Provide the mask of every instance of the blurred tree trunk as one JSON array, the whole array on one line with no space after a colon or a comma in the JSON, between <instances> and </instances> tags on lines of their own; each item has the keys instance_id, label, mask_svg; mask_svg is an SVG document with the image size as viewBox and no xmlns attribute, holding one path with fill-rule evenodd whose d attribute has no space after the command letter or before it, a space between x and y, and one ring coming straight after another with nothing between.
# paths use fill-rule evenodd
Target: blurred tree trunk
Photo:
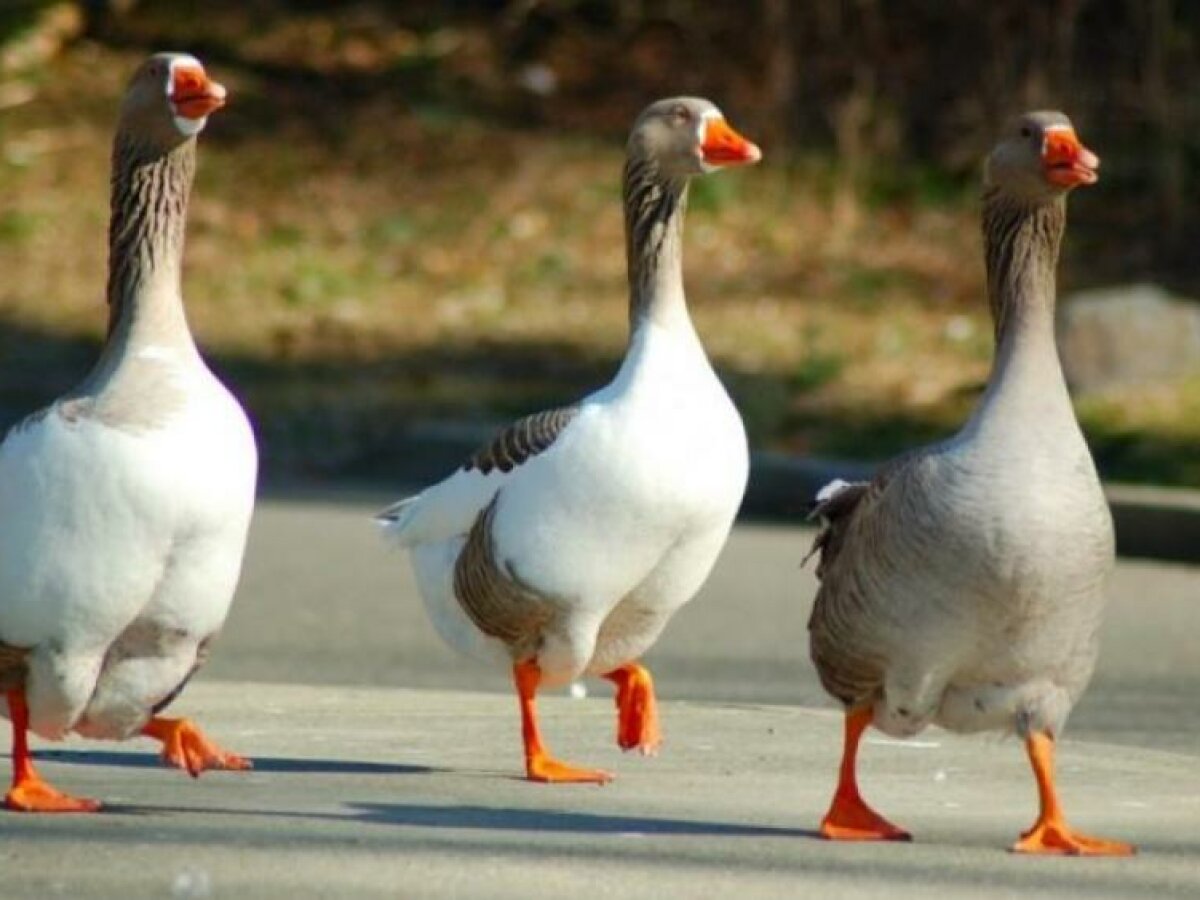
<instances>
[{"instance_id":1,"label":"blurred tree trunk","mask_svg":"<svg viewBox=\"0 0 1200 900\"><path fill-rule=\"evenodd\" d=\"M88 34L93 36L100 35L116 20L131 13L137 4L138 0L81 0L86 19L86 29Z\"/></svg>"},{"instance_id":2,"label":"blurred tree trunk","mask_svg":"<svg viewBox=\"0 0 1200 900\"><path fill-rule=\"evenodd\" d=\"M1155 143L1150 175L1154 193L1156 212L1161 218L1163 232L1176 241L1183 221L1185 180L1183 147L1170 82L1170 59L1175 23L1171 0L1141 0L1132 4L1132 10L1141 28L1142 58L1144 62L1141 78L1141 94L1145 109L1145 115Z\"/></svg>"},{"instance_id":3,"label":"blurred tree trunk","mask_svg":"<svg viewBox=\"0 0 1200 900\"><path fill-rule=\"evenodd\" d=\"M797 136L799 99L796 88L799 74L792 17L792 0L763 0L761 33L767 56L765 79L766 102L763 104L768 118L759 124L765 141L781 146L790 145Z\"/></svg>"},{"instance_id":4,"label":"blurred tree trunk","mask_svg":"<svg viewBox=\"0 0 1200 900\"><path fill-rule=\"evenodd\" d=\"M886 26L879 0L856 0L852 3L820 4L814 9L817 46L836 49L840 56L836 77L841 86L824 111L833 136L836 153L832 216L831 243L836 246L851 236L860 224L860 193L867 165L873 159L886 155L874 139L886 128L880 108L878 69L887 66Z\"/></svg>"},{"instance_id":5,"label":"blurred tree trunk","mask_svg":"<svg viewBox=\"0 0 1200 900\"><path fill-rule=\"evenodd\" d=\"M1058 9L1052 20L1053 29L1052 58L1050 67L1051 76L1056 87L1064 96L1071 91L1074 77L1074 64L1078 22L1087 0L1060 0Z\"/></svg>"}]
</instances>

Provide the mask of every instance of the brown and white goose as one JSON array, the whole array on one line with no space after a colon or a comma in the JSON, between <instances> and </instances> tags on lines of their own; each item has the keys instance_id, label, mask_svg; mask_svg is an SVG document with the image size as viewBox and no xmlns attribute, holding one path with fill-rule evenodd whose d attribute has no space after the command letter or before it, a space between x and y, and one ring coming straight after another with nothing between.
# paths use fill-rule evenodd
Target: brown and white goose
<instances>
[{"instance_id":1,"label":"brown and white goose","mask_svg":"<svg viewBox=\"0 0 1200 900\"><path fill-rule=\"evenodd\" d=\"M721 167L758 161L759 149L732 130L712 102L680 97L651 104L636 121L628 142L624 186L631 330L626 356L613 382L575 404L518 420L450 477L381 514L387 533L409 550L427 611L443 638L458 650L511 667L519 698L528 779L551 782L600 782L612 777L604 771L574 767L552 758L542 740L533 703L537 689L588 675L601 675L617 684L618 742L622 748L654 752L660 740L651 676L636 660L650 648L671 616L698 591L723 546L744 492L748 471L747 443L741 419L710 364L686 309L681 266L684 213L690 179Z\"/></svg>"},{"instance_id":2,"label":"brown and white goose","mask_svg":"<svg viewBox=\"0 0 1200 900\"><path fill-rule=\"evenodd\" d=\"M73 391L14 427L0 445L0 686L13 730L13 781L5 800L8 808L26 811L91 811L98 803L62 794L41 779L33 766L25 731L58 740L71 731L93 738L122 739L142 734L163 742L163 760L195 775L207 768L246 768L249 762L210 743L190 721L158 716L200 664L226 616L240 570L255 489L257 458L253 434L241 407L204 364L187 327L180 288L186 209L195 166L196 136L226 96L193 56L160 53L147 60L133 76L120 111L113 152L108 337L96 367Z\"/></svg>"},{"instance_id":3,"label":"brown and white goose","mask_svg":"<svg viewBox=\"0 0 1200 900\"><path fill-rule=\"evenodd\" d=\"M830 839L905 839L909 836L870 809L860 796L854 772L859 740L868 725L902 738L933 724L958 732L1013 730L1024 739L1039 789L1040 815L1013 848L1027 853L1130 854L1130 845L1084 836L1068 826L1056 796L1053 762L1055 742L1093 671L1114 546L1110 515L1088 448L1076 421L1053 339L1056 270L1069 190L1097 181L1098 158L1082 146L1064 114L1038 111L1017 119L987 159L982 211L988 292L996 333L996 359L985 395L963 430L945 442L909 454L889 464L870 484L833 483L819 494L815 511L825 522L816 544L821 584L810 622L810 652L824 687L847 707L844 754L836 794L820 829Z\"/></svg>"}]
</instances>

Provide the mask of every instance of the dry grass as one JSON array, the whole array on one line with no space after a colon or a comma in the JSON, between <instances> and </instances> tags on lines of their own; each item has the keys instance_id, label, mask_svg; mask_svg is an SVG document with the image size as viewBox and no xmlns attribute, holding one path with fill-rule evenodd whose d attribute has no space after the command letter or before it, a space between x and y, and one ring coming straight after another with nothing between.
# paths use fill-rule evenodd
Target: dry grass
<instances>
[{"instance_id":1,"label":"dry grass","mask_svg":"<svg viewBox=\"0 0 1200 900\"><path fill-rule=\"evenodd\" d=\"M278 81L253 69L213 67L235 98L202 138L200 172L192 204L185 280L190 317L199 338L247 399L267 440L268 457L284 467L350 471L387 452L388 440L413 417L496 418L566 398L603 380L624 347L626 317L619 193L621 141L514 129L436 108L413 107L383 91L357 96L343 106L305 81ZM719 175L695 184L687 234L687 284L697 326L744 409L756 443L774 448L875 458L954 427L987 375L991 334L982 303L976 213L970 195L933 205L899 200L877 208L841 191L823 163L814 161ZM125 78L142 54L82 45L45 74L33 101L0 113L0 319L10 340L0 341L0 393L13 407L70 383L101 333L110 123ZM1102 456L1118 475L1200 483L1200 466L1188 451L1200 440L1200 383L1131 393L1084 407Z\"/></svg>"}]
</instances>

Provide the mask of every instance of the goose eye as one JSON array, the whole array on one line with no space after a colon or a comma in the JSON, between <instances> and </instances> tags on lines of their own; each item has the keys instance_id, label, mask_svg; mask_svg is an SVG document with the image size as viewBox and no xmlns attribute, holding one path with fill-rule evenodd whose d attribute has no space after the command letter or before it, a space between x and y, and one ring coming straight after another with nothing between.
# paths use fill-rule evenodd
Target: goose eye
<instances>
[{"instance_id":1,"label":"goose eye","mask_svg":"<svg viewBox=\"0 0 1200 900\"><path fill-rule=\"evenodd\" d=\"M672 114L673 117L678 123L683 124L689 122L691 118L690 113L686 107L682 106L678 106L673 109Z\"/></svg>"}]
</instances>

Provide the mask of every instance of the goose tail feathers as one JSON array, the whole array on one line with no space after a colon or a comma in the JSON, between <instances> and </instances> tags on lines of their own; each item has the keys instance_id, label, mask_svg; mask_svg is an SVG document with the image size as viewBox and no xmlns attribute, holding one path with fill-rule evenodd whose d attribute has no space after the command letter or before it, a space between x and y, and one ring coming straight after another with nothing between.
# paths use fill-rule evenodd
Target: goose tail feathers
<instances>
[{"instance_id":1,"label":"goose tail feathers","mask_svg":"<svg viewBox=\"0 0 1200 900\"><path fill-rule=\"evenodd\" d=\"M416 501L422 496L418 494L400 500L385 508L374 516L374 521L382 530L384 536L395 540L402 545L408 543L404 538L405 533L411 525L416 513Z\"/></svg>"},{"instance_id":2,"label":"goose tail feathers","mask_svg":"<svg viewBox=\"0 0 1200 900\"><path fill-rule=\"evenodd\" d=\"M801 566L806 565L812 557L818 556L817 572L819 578L823 573L827 556L832 556L840 544L840 538L853 512L867 492L870 482L850 482L840 479L835 479L822 487L809 507L807 520L820 522L820 528L808 553L801 562Z\"/></svg>"}]
</instances>

